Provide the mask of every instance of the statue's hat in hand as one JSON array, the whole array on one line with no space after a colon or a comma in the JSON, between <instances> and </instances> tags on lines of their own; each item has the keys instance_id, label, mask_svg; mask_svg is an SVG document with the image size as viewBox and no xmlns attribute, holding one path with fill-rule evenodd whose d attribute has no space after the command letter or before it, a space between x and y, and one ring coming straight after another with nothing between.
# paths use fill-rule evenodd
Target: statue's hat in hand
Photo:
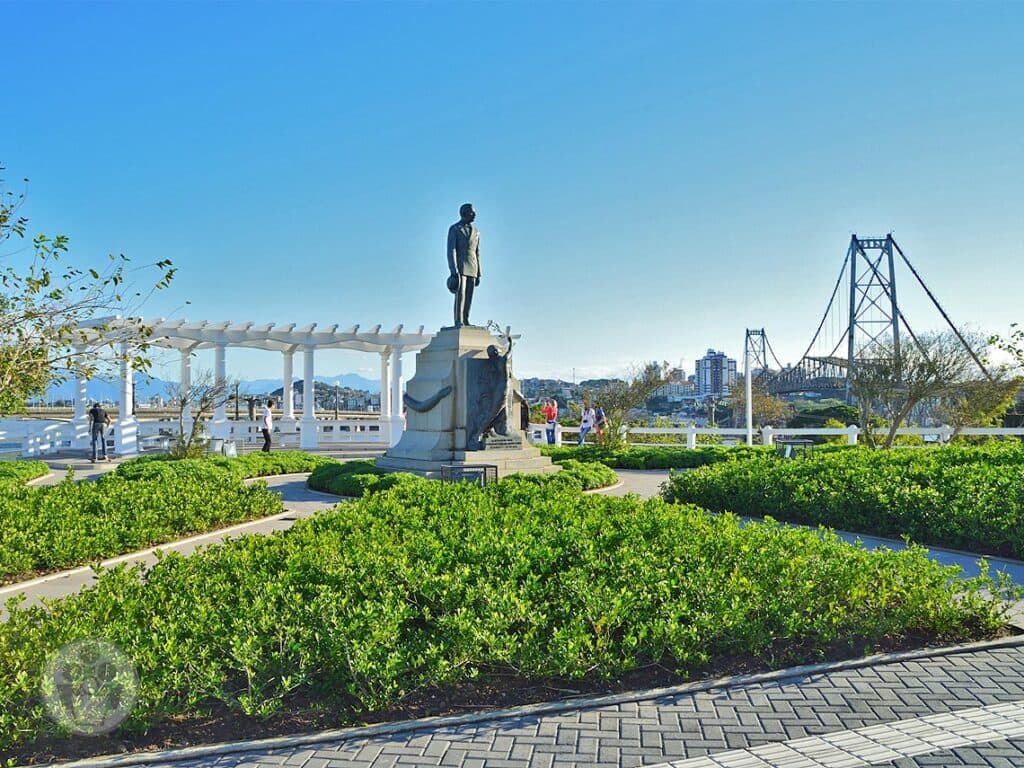
<instances>
[{"instance_id":1,"label":"statue's hat in hand","mask_svg":"<svg viewBox=\"0 0 1024 768\"><path fill-rule=\"evenodd\" d=\"M458 291L459 283L459 279L457 275L450 275L447 279L446 285L450 293L454 294Z\"/></svg>"}]
</instances>

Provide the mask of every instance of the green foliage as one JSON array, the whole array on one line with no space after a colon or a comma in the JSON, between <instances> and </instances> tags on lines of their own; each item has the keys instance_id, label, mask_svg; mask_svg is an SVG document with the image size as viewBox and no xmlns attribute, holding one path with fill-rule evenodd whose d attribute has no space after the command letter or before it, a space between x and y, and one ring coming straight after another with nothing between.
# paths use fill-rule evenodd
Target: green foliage
<instances>
[{"instance_id":1,"label":"green foliage","mask_svg":"<svg viewBox=\"0 0 1024 768\"><path fill-rule=\"evenodd\" d=\"M215 454L206 455L200 458L183 458L170 454L154 454L140 457L120 464L115 471L116 475L127 478L144 478L153 479L161 477L186 476L207 478L228 477L239 479L285 474L313 472L318 467L339 463L333 459L300 451L280 451L268 453L257 452L231 458Z\"/></svg>"},{"instance_id":2,"label":"green foliage","mask_svg":"<svg viewBox=\"0 0 1024 768\"><path fill-rule=\"evenodd\" d=\"M665 489L666 500L695 503L714 511L730 511L741 515L770 516L782 520L892 537L906 536L919 543L953 547L980 553L1024 557L1024 450L1019 443L994 443L980 447L945 447L940 449L875 452L863 447L828 451L816 449L810 457L787 461L767 454L750 461L725 463L672 477Z\"/></svg>"},{"instance_id":3,"label":"green foliage","mask_svg":"<svg viewBox=\"0 0 1024 768\"><path fill-rule=\"evenodd\" d=\"M470 484L446 485L405 476L392 488L301 521L288 531L233 540L187 557L167 555L141 579L129 568L103 572L94 588L56 602L50 611L12 606L10 620L0 625L0 750L55 733L38 704L40 669L58 646L78 637L100 637L119 645L138 667L139 702L123 729L143 730L165 717L199 714L218 701L232 710L263 718L287 705L290 696L321 699L347 723L371 709L393 705L414 689L467 682L484 670L507 670L523 678L601 676L609 679L654 662L690 676L714 659L742 657L773 666L819 660L839 646L857 654L901 633L952 642L989 636L1002 624L999 587L987 579L959 581L953 569L929 561L920 549L869 552L842 542L830 533L788 529L773 523L744 526L732 515L713 516L696 507L583 494L563 480L509 479L481 489Z\"/></svg>"},{"instance_id":4,"label":"green foliage","mask_svg":"<svg viewBox=\"0 0 1024 768\"><path fill-rule=\"evenodd\" d=\"M306 482L311 489L346 497L361 497L367 494L387 489L393 487L400 477L409 476L409 473L396 473L376 468L374 459L367 459L338 463L324 464L314 470Z\"/></svg>"},{"instance_id":5,"label":"green foliage","mask_svg":"<svg viewBox=\"0 0 1024 768\"><path fill-rule=\"evenodd\" d=\"M222 526L273 514L282 510L280 498L261 483L249 487L225 475L208 478L198 473L139 478L108 475L93 483L76 483L70 478L56 486L33 488L7 488L0 496L0 582L16 581L40 570L60 569L92 562Z\"/></svg>"},{"instance_id":6,"label":"green foliage","mask_svg":"<svg viewBox=\"0 0 1024 768\"><path fill-rule=\"evenodd\" d=\"M618 449L603 448L595 446L586 446L579 448L571 446L547 446L541 445L540 449L544 455L550 456L555 463L561 464L567 459L576 459L583 462L597 462L612 468L629 469L654 469L693 468L716 463L745 459L773 451L770 447L740 445L728 448L718 447L701 447L694 449L675 447L649 447L635 446Z\"/></svg>"},{"instance_id":7,"label":"green foliage","mask_svg":"<svg viewBox=\"0 0 1024 768\"><path fill-rule=\"evenodd\" d=\"M47 475L50 471L45 462L41 461L13 460L15 461L0 461L0 489L9 486L21 485L33 479Z\"/></svg>"},{"instance_id":8,"label":"green foliage","mask_svg":"<svg viewBox=\"0 0 1024 768\"><path fill-rule=\"evenodd\" d=\"M347 497L359 497L391 488L408 474L390 472L377 468L373 460L356 460L341 464L335 463L319 467L309 477L307 485L312 489ZM541 485L551 482L565 483L579 490L587 490L609 486L617 482L617 475L605 465L594 462L585 463L572 459L564 459L558 463L563 467L557 474L515 474L511 476L518 481Z\"/></svg>"},{"instance_id":9,"label":"green foliage","mask_svg":"<svg viewBox=\"0 0 1024 768\"><path fill-rule=\"evenodd\" d=\"M811 428L826 426L826 422L831 420L838 421L840 426L859 425L860 417L860 411L857 407L841 404L834 404L823 406L817 406L801 409L787 421L787 428Z\"/></svg>"}]
</instances>

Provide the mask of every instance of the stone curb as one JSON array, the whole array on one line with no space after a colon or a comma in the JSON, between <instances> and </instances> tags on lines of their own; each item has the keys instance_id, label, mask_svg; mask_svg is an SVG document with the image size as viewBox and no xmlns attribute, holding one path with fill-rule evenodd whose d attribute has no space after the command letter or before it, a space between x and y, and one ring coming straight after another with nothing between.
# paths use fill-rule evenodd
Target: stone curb
<instances>
[{"instance_id":1,"label":"stone curb","mask_svg":"<svg viewBox=\"0 0 1024 768\"><path fill-rule=\"evenodd\" d=\"M56 472L55 474L52 470L45 475L31 479L24 484L27 486L32 486L37 485L56 476Z\"/></svg>"},{"instance_id":2,"label":"stone curb","mask_svg":"<svg viewBox=\"0 0 1024 768\"><path fill-rule=\"evenodd\" d=\"M583 491L584 494L596 494L618 489L624 486L625 482L620 479L616 483L608 486L590 489Z\"/></svg>"},{"instance_id":3,"label":"stone curb","mask_svg":"<svg viewBox=\"0 0 1024 768\"><path fill-rule=\"evenodd\" d=\"M331 741L351 741L426 729L437 729L511 718L544 715L702 692L715 689L736 687L902 662L1010 647L1024 646L1024 635L945 647L879 654L859 659L798 666L771 672L732 676L656 689L602 695L451 716L432 717L370 726L343 728L298 735L188 747L179 749L121 755L111 755L49 765L65 768L121 768L125 766L148 765L222 755L302 746Z\"/></svg>"}]
</instances>

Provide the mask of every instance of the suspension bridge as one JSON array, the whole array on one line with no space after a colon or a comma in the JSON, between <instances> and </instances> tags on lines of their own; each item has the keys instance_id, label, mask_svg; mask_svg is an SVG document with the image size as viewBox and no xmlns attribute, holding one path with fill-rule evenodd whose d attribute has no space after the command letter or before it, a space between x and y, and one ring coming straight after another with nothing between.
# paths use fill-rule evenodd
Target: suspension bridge
<instances>
[{"instance_id":1,"label":"suspension bridge","mask_svg":"<svg viewBox=\"0 0 1024 768\"><path fill-rule=\"evenodd\" d=\"M890 347L898 359L902 343L920 344L898 301L897 284L897 265L904 265L952 331L974 358L983 372L984 367L936 297L890 233L883 237L851 237L847 253L827 306L807 349L796 363L788 365L782 363L773 350L764 329L747 331L744 347L760 389L774 395L814 392L827 396L850 400L849 382L858 365L870 364L870 354L880 343Z\"/></svg>"}]
</instances>

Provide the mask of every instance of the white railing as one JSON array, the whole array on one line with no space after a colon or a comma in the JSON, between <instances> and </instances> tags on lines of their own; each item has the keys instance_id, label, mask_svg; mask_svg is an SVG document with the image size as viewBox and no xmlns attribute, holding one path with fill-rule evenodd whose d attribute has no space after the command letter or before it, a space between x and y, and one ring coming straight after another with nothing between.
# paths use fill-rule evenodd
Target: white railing
<instances>
[{"instance_id":1,"label":"white railing","mask_svg":"<svg viewBox=\"0 0 1024 768\"><path fill-rule=\"evenodd\" d=\"M625 441L631 445L664 445L664 443L646 443L641 439L633 439L645 435L676 435L685 437L686 448L697 448L699 435L715 436L727 445L746 441L747 432L745 428L719 428L688 426L672 428L628 428ZM862 431L856 426L837 428L775 428L767 426L753 429L753 442L765 445L773 445L778 439L844 436L848 445L858 445ZM925 439L932 436L934 443L947 444L955 432L952 427L941 425L934 427L904 427L897 429L896 435L918 435ZM1014 428L979 428L961 428L958 435L1017 437L1024 437L1024 427ZM545 425L531 424L528 437L532 442L541 444L546 442ZM563 435L579 436L579 426L563 426L559 424L556 436L556 445L564 444ZM888 434L888 429L874 429L874 435L883 437Z\"/></svg>"}]
</instances>

